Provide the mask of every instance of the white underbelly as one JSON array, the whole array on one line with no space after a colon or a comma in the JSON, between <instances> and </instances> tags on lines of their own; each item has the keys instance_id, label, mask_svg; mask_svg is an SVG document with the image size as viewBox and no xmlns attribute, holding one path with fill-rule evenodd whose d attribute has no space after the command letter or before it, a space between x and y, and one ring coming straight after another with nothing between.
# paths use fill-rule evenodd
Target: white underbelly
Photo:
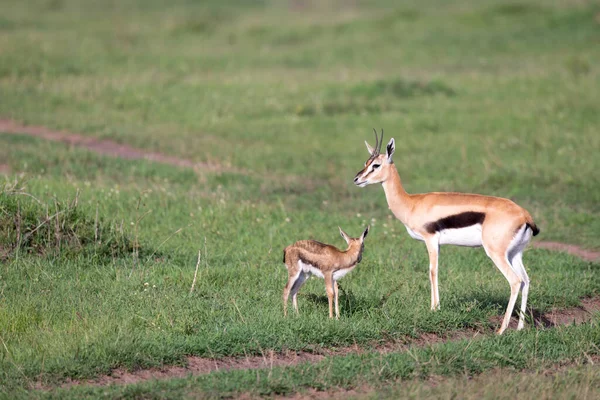
<instances>
[{"instance_id":1,"label":"white underbelly","mask_svg":"<svg viewBox=\"0 0 600 400\"><path fill-rule=\"evenodd\" d=\"M439 244L448 244L453 245L475 247L482 246L482 229L480 224L476 224L468 227L457 229L450 229L442 230L439 234Z\"/></svg>"},{"instance_id":2,"label":"white underbelly","mask_svg":"<svg viewBox=\"0 0 600 400\"><path fill-rule=\"evenodd\" d=\"M308 263L304 263L300 260L299 259L298 264L301 269L303 273L313 275L321 278L325 278L321 270Z\"/></svg>"},{"instance_id":3,"label":"white underbelly","mask_svg":"<svg viewBox=\"0 0 600 400\"><path fill-rule=\"evenodd\" d=\"M414 239L422 241L424 240L423 237L415 232L407 226L405 224L405 227L409 235Z\"/></svg>"}]
</instances>

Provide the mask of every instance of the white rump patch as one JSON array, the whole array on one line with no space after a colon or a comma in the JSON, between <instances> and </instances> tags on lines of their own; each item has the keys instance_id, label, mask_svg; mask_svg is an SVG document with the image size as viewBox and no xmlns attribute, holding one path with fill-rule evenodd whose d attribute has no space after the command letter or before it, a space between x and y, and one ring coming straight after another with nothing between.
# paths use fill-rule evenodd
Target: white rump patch
<instances>
[{"instance_id":1,"label":"white rump patch","mask_svg":"<svg viewBox=\"0 0 600 400\"><path fill-rule=\"evenodd\" d=\"M527 245L530 241L532 236L532 230L528 228L525 223L517 232L513 238L507 250L507 259L512 266L512 259L518 254L522 253Z\"/></svg>"}]
</instances>

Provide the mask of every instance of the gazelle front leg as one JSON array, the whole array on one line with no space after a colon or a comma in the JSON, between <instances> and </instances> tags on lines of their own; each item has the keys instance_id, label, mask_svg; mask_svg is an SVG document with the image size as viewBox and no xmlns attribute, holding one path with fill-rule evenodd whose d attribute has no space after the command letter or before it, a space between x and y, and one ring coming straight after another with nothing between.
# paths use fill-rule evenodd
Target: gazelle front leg
<instances>
[{"instance_id":1,"label":"gazelle front leg","mask_svg":"<svg viewBox=\"0 0 600 400\"><path fill-rule=\"evenodd\" d=\"M439 245L439 239L438 235L434 235L433 237L427 238L425 242L427 247L429 258L429 275L431 290L431 310L436 310L440 308L439 296L438 283L438 267Z\"/></svg>"}]
</instances>

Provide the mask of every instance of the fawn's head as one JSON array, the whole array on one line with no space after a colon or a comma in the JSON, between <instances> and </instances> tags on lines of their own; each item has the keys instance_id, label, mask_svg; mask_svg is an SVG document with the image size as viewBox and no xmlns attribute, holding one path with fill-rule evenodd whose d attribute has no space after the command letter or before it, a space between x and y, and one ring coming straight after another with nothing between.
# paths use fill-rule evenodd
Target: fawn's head
<instances>
[{"instance_id":1,"label":"fawn's head","mask_svg":"<svg viewBox=\"0 0 600 400\"><path fill-rule=\"evenodd\" d=\"M356 186L363 187L370 184L381 183L387 180L390 168L393 164L392 156L395 150L395 141L392 137L387 145L385 153L381 154L381 146L383 142L383 128L381 132L381 138L378 138L377 133L374 128L374 130L376 141L375 148L371 147L365 140L366 147L371 157L365 162L364 168L355 175L354 182Z\"/></svg>"},{"instance_id":2,"label":"fawn's head","mask_svg":"<svg viewBox=\"0 0 600 400\"><path fill-rule=\"evenodd\" d=\"M341 235L347 243L348 247L347 251L351 252L358 251L358 262L360 262L362 258L362 253L364 249L364 240L368 234L370 227L368 225L359 238L354 238L350 237L339 227L338 227Z\"/></svg>"}]
</instances>

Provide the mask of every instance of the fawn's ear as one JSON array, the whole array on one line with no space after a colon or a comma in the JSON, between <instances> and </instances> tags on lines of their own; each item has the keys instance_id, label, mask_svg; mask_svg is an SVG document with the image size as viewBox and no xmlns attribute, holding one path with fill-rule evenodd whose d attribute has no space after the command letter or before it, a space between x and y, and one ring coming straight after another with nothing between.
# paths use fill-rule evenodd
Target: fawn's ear
<instances>
[{"instance_id":1,"label":"fawn's ear","mask_svg":"<svg viewBox=\"0 0 600 400\"><path fill-rule=\"evenodd\" d=\"M364 240L368 234L369 232L370 226L367 226L365 230L362 234L361 236L361 240Z\"/></svg>"},{"instance_id":2,"label":"fawn's ear","mask_svg":"<svg viewBox=\"0 0 600 400\"><path fill-rule=\"evenodd\" d=\"M338 227L341 235L343 237L347 244L350 244L350 237L340 228L342 227Z\"/></svg>"}]
</instances>

